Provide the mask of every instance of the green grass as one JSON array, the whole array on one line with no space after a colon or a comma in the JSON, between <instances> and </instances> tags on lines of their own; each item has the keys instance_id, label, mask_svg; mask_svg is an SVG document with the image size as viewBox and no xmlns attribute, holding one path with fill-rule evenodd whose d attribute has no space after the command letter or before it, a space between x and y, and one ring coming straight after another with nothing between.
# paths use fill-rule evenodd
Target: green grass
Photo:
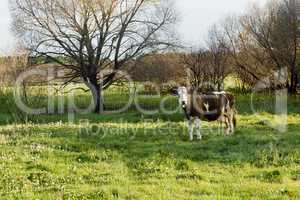
<instances>
[{"instance_id":1,"label":"green grass","mask_svg":"<svg viewBox=\"0 0 300 200\"><path fill-rule=\"evenodd\" d=\"M288 129L286 133L280 133L261 123L261 119L251 113L249 96L238 96L238 127L234 136L225 136L218 131L217 123L203 123L202 133L205 135L202 141L189 142L186 124L182 113L171 115L156 114L151 116L142 115L133 110L126 113L105 115L101 116L95 114L83 115L75 115L73 123L68 123L68 115L43 115L33 118L31 122L25 123L7 123L8 114L4 112L0 115L0 191L1 199L155 199L171 200L176 199L221 199L279 199L300 199L300 110L298 97L290 97L289 102ZM272 107L263 107L259 99L267 99L258 96L256 100L258 110L264 111L262 115L267 118L271 119Z\"/></svg>"}]
</instances>

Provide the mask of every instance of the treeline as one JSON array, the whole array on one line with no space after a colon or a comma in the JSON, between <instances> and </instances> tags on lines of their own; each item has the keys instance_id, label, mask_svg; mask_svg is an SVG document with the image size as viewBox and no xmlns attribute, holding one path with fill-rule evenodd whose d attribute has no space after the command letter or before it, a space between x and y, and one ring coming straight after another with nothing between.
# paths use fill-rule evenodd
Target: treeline
<instances>
[{"instance_id":1,"label":"treeline","mask_svg":"<svg viewBox=\"0 0 300 200\"><path fill-rule=\"evenodd\" d=\"M208 33L205 45L197 49L184 53L145 56L137 61L137 68L135 68L135 73L139 80L148 80L152 81L158 78L160 82L165 82L169 80L177 80L186 75L186 69L190 72L189 80L193 86L205 90L217 89L220 90L224 87L224 80L229 75L235 77L240 80L239 87L245 91L255 87L258 83L268 89L272 89L287 88L290 94L296 94L299 87L300 72L299 45L299 16L297 16L295 1L281 0L272 0L263 7L260 7L254 4L242 15L238 16L228 16L222 21L212 26Z\"/></svg>"},{"instance_id":2,"label":"treeline","mask_svg":"<svg viewBox=\"0 0 300 200\"><path fill-rule=\"evenodd\" d=\"M233 16L227 17L225 21L216 25L216 31L219 39L217 40L225 44L232 65L235 73L243 82L252 87L259 82L264 83L267 87L272 89L283 88L288 88L290 94L295 94L299 85L299 78L300 74L299 66L300 62L299 55L299 20L296 9L295 1L285 0L271 0L265 7L261 8L258 6L254 5L244 14L240 16Z\"/></svg>"},{"instance_id":3,"label":"treeline","mask_svg":"<svg viewBox=\"0 0 300 200\"><path fill-rule=\"evenodd\" d=\"M147 81L162 84L170 82L181 84L185 84L188 79L191 85L202 90L220 90L224 89L224 80L229 76L239 79L237 87L244 91L250 90L258 83L263 84L266 89L272 89L287 88L290 94L296 94L299 87L300 78L299 39L299 16L297 16L296 7L293 3L295 1L283 0L272 0L263 7L259 7L254 4L242 15L237 16L235 15L227 16L224 20L217 23L210 28L205 44L197 48L185 48L173 53L149 53L127 61L126 69L135 81L145 82ZM47 57L43 58L25 58L28 54L24 53L14 56L1 59L0 66L0 78L1 82L14 82L17 74L24 70L25 66L52 62ZM56 60L64 59L63 57Z\"/></svg>"},{"instance_id":4,"label":"treeline","mask_svg":"<svg viewBox=\"0 0 300 200\"><path fill-rule=\"evenodd\" d=\"M28 54L24 53L25 54L16 54L12 56L2 57L0 59L0 82L1 86L6 85L10 85L14 84L16 80L20 73L21 73L27 69L28 69Z\"/></svg>"}]
</instances>

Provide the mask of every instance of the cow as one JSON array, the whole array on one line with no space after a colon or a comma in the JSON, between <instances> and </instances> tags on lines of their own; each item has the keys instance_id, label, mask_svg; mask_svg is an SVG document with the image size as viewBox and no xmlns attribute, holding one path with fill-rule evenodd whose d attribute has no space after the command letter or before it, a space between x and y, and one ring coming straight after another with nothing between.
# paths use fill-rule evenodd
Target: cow
<instances>
[{"instance_id":1,"label":"cow","mask_svg":"<svg viewBox=\"0 0 300 200\"><path fill-rule=\"evenodd\" d=\"M235 105L235 99L233 95L227 92L217 92L199 93L195 90L189 90L185 87L181 87L172 90L173 95L179 97L179 103L182 108L189 123L189 135L191 142L193 139L193 125L195 121L197 132L197 139L202 140L201 130L200 132L201 125L201 121L206 121L210 122L214 121L218 121L221 123L225 123L226 127L226 134L233 134L236 126Z\"/></svg>"}]
</instances>

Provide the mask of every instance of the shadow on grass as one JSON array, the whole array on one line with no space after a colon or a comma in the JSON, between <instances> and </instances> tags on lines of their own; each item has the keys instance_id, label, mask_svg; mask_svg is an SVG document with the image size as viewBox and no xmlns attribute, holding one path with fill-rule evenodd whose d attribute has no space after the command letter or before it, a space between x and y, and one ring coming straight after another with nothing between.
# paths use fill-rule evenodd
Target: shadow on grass
<instances>
[{"instance_id":1,"label":"shadow on grass","mask_svg":"<svg viewBox=\"0 0 300 200\"><path fill-rule=\"evenodd\" d=\"M214 135L206 135L202 141L197 141L191 142L187 141L188 136L178 132L174 134L167 134L159 135L154 132L145 133L143 128L135 129L136 133L130 132L126 135L107 135L103 139L103 133L99 135L91 135L81 134L77 135L59 132L51 134L52 139L58 139L54 146L58 150L76 153L80 153L80 157L81 161L92 162L102 161L108 158L113 159L114 155L118 155L131 168L135 168L138 163L145 163L154 158L157 164L167 162L171 160L186 160L203 163L217 163L233 165L238 165L251 164L257 167L274 166L279 166L295 164L300 164L300 132L300 125L290 125L288 133L280 134L266 127L257 125L251 128L247 127L240 127L234 136ZM93 156L89 155L89 151L95 151L101 154L109 152L104 159L102 155L95 160Z\"/></svg>"},{"instance_id":2,"label":"shadow on grass","mask_svg":"<svg viewBox=\"0 0 300 200\"><path fill-rule=\"evenodd\" d=\"M253 94L253 96L249 95L237 95L236 98L236 107L239 114L247 115L252 114L256 112L260 112L264 113L275 114L276 112L276 96L271 94L264 94L266 95L259 94L257 95ZM288 114L299 114L300 112L300 107L298 106L300 101L300 97L298 96L289 96L287 102L287 108Z\"/></svg>"},{"instance_id":3,"label":"shadow on grass","mask_svg":"<svg viewBox=\"0 0 300 200\"><path fill-rule=\"evenodd\" d=\"M159 113L154 115L144 115L140 113L136 112L125 112L127 113L105 114L101 115L97 114L62 114L44 115L30 116L27 121L37 124L46 124L59 122L66 123L70 122L75 123L79 123L84 120L88 120L91 123L104 123L109 122L118 123L122 123L126 122L131 123L139 123L144 120L161 121L165 121L178 122L182 121L186 118L183 113L178 113L171 115L167 115ZM0 125L14 124L25 123L16 121L13 117L8 114L0 114Z\"/></svg>"}]
</instances>

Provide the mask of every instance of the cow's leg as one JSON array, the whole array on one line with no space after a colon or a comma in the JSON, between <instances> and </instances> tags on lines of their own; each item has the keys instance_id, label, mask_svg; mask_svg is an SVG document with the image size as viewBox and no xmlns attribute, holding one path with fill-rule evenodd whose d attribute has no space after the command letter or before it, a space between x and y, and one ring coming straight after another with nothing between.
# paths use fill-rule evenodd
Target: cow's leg
<instances>
[{"instance_id":1,"label":"cow's leg","mask_svg":"<svg viewBox=\"0 0 300 200\"><path fill-rule=\"evenodd\" d=\"M225 123L225 117L223 116L221 117L220 117L218 121L219 127L219 133L222 134L224 133L223 123Z\"/></svg>"},{"instance_id":2,"label":"cow's leg","mask_svg":"<svg viewBox=\"0 0 300 200\"><path fill-rule=\"evenodd\" d=\"M230 127L231 127L229 118L227 117L229 116L225 116L224 119L226 127L226 131L225 131L227 136L228 135L230 134Z\"/></svg>"},{"instance_id":3,"label":"cow's leg","mask_svg":"<svg viewBox=\"0 0 300 200\"><path fill-rule=\"evenodd\" d=\"M230 133L233 134L234 134L234 127L235 129L234 124L234 115L235 114L231 113L230 118Z\"/></svg>"},{"instance_id":4,"label":"cow's leg","mask_svg":"<svg viewBox=\"0 0 300 200\"><path fill-rule=\"evenodd\" d=\"M191 119L193 118L189 119L188 123L188 127L189 137L190 141L193 141L193 119Z\"/></svg>"},{"instance_id":5,"label":"cow's leg","mask_svg":"<svg viewBox=\"0 0 300 200\"><path fill-rule=\"evenodd\" d=\"M201 130L201 122L200 118L197 117L195 120L197 132L197 139L200 140L202 139Z\"/></svg>"},{"instance_id":6,"label":"cow's leg","mask_svg":"<svg viewBox=\"0 0 300 200\"><path fill-rule=\"evenodd\" d=\"M222 133L223 127L223 123L222 119L218 121L219 123L219 134Z\"/></svg>"}]
</instances>

